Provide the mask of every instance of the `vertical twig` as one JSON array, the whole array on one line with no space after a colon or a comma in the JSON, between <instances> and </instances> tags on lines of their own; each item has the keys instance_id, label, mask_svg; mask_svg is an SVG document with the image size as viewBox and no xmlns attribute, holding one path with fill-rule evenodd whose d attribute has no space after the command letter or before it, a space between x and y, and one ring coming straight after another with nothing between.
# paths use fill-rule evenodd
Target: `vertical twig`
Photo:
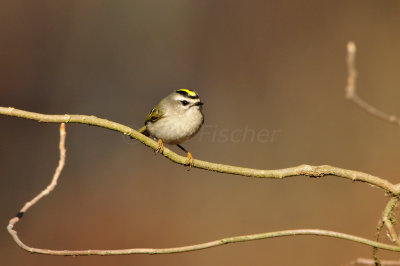
<instances>
[{"instance_id":1,"label":"vertical twig","mask_svg":"<svg viewBox=\"0 0 400 266\"><path fill-rule=\"evenodd\" d=\"M60 175L65 164L66 152L65 146L66 132L65 127L65 123L61 123L60 128L60 137L59 146L60 156L58 164L52 179L49 185L36 196L31 200L25 203L25 204L17 214L15 218L14 216L9 222L7 229L17 244L21 247L28 250L31 248L27 246L18 238L17 231L13 229L15 225L29 209L31 207L36 204L39 200L50 193L54 189L57 184L58 179Z\"/></svg>"},{"instance_id":2,"label":"vertical twig","mask_svg":"<svg viewBox=\"0 0 400 266\"><path fill-rule=\"evenodd\" d=\"M346 98L352 101L359 107L368 113L378 118L387 122L395 124L400 126L400 122L399 118L393 115L388 114L378 109L365 101L358 96L356 92L356 83L358 74L355 66L356 50L356 46L354 42L349 42L347 45L347 55L346 59L348 70L347 86L345 90L346 94Z\"/></svg>"},{"instance_id":3,"label":"vertical twig","mask_svg":"<svg viewBox=\"0 0 400 266\"><path fill-rule=\"evenodd\" d=\"M398 197L392 197L387 204L378 223L376 234L376 241L379 243L381 231L385 225L388 230L388 236L392 242L399 246L400 246L400 241L397 233L394 227L395 219L393 213L393 212L397 206L399 199ZM378 250L376 247L373 247L373 251L372 252L375 265L381 265L381 262L377 256Z\"/></svg>"},{"instance_id":4,"label":"vertical twig","mask_svg":"<svg viewBox=\"0 0 400 266\"><path fill-rule=\"evenodd\" d=\"M356 46L354 42L349 42L347 45L347 56L346 60L348 69L348 74L346 90L346 99L350 99L354 96L356 87L357 72L355 66L355 64Z\"/></svg>"},{"instance_id":5,"label":"vertical twig","mask_svg":"<svg viewBox=\"0 0 400 266\"><path fill-rule=\"evenodd\" d=\"M394 226L396 222L397 222L395 217L393 214L393 212L397 206L399 199L398 197L392 197L390 201L388 203L384 211L382 216L382 220L385 226L387 227L389 236L391 241L397 245L400 246L400 242L399 237Z\"/></svg>"},{"instance_id":6,"label":"vertical twig","mask_svg":"<svg viewBox=\"0 0 400 266\"><path fill-rule=\"evenodd\" d=\"M380 218L378 222L377 229L375 236L375 241L379 242L380 238L380 235L384 225L382 218ZM372 247L372 253L374 265L380 265L381 263L379 258L377 254L378 253L378 249L376 247Z\"/></svg>"}]
</instances>

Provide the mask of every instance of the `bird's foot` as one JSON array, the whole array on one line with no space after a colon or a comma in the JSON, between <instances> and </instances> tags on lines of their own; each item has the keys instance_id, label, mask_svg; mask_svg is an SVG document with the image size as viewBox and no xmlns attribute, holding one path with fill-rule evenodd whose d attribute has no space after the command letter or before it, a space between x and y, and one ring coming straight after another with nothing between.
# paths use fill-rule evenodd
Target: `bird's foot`
<instances>
[{"instance_id":1,"label":"bird's foot","mask_svg":"<svg viewBox=\"0 0 400 266\"><path fill-rule=\"evenodd\" d=\"M189 167L188 171L192 168L194 164L194 160L192 154L189 152L187 152L187 164Z\"/></svg>"},{"instance_id":2,"label":"bird's foot","mask_svg":"<svg viewBox=\"0 0 400 266\"><path fill-rule=\"evenodd\" d=\"M163 154L164 150L164 144L162 140L163 139L158 139L158 146L156 150L154 151L162 154Z\"/></svg>"}]
</instances>

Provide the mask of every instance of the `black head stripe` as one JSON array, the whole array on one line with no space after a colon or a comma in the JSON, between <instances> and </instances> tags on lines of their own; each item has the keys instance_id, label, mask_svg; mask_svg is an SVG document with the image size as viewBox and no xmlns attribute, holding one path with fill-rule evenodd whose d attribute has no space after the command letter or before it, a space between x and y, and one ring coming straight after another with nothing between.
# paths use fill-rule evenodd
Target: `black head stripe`
<instances>
[{"instance_id":1,"label":"black head stripe","mask_svg":"<svg viewBox=\"0 0 400 266\"><path fill-rule=\"evenodd\" d=\"M186 97L193 99L198 99L199 97L197 93L191 90L185 89L180 89L175 92L178 93Z\"/></svg>"}]
</instances>

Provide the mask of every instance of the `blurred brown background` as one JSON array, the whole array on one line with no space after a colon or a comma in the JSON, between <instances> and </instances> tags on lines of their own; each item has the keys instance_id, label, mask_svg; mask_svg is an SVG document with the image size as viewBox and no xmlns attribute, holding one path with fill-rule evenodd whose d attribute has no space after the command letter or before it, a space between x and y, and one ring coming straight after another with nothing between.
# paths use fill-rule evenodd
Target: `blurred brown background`
<instances>
[{"instance_id":1,"label":"blurred brown background","mask_svg":"<svg viewBox=\"0 0 400 266\"><path fill-rule=\"evenodd\" d=\"M390 113L399 115L400 21L400 1L153 1L22 1L2 1L0 12L0 104L47 114L76 113L94 115L137 127L141 126L146 113L163 97L176 88L195 88L205 103L206 129L184 146L200 159L249 167L275 169L303 164L327 164L363 171L399 182L400 128L371 117L343 98L346 79L345 48L348 40L354 40L358 47L359 94L371 103ZM84 125L68 124L67 129L67 164L55 191L30 210L16 227L22 240L35 247L58 249L116 249L140 247L173 247L204 242L230 236L299 228L316 228L334 230L373 239L377 222L387 200L381 190L335 177L316 179L297 177L281 180L266 180L214 173L195 169L189 172L159 155L155 156L151 150L114 132ZM58 161L58 125L0 116L0 252L2 265L341 265L359 257L371 257L371 248L342 240L309 236L263 240L229 245L191 253L153 256L141 255L106 257L56 257L28 254L16 245L6 231L8 220L30 199L48 184ZM271 135L262 141L250 136L268 131ZM379 252L383 258L398 258L397 253Z\"/></svg>"}]
</instances>

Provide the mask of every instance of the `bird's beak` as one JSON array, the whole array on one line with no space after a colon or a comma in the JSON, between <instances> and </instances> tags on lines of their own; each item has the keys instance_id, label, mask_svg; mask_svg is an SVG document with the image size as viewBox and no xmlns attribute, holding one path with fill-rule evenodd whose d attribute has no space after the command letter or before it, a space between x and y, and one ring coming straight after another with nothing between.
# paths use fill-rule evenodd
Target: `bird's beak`
<instances>
[{"instance_id":1,"label":"bird's beak","mask_svg":"<svg viewBox=\"0 0 400 266\"><path fill-rule=\"evenodd\" d=\"M197 106L202 106L204 103L200 101L198 102L197 102L194 104L192 105Z\"/></svg>"}]
</instances>

